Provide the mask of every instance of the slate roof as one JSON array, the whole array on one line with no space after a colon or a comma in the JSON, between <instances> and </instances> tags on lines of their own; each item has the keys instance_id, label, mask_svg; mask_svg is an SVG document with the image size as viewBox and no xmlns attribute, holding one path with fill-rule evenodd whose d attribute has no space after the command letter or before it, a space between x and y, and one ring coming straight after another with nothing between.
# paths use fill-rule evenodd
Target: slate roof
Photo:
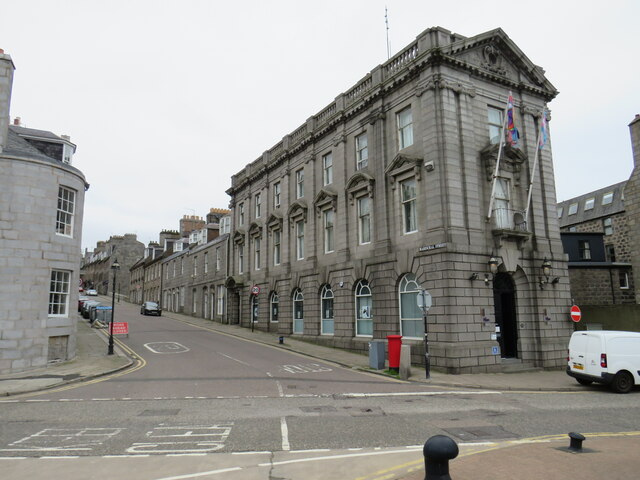
<instances>
[{"instance_id":1,"label":"slate roof","mask_svg":"<svg viewBox=\"0 0 640 480\"><path fill-rule=\"evenodd\" d=\"M610 216L614 214L625 212L624 201L624 188L627 182L627 180L619 183L566 200L557 204L558 210L562 209L562 214L559 218L559 223L561 228L585 222L591 220ZM606 205L602 205L602 200L604 195L611 192L613 193L613 198L612 202ZM585 210L585 202L593 197L594 201L593 209ZM577 204L577 210L575 214L569 215L569 209L572 204Z\"/></svg>"}]
</instances>

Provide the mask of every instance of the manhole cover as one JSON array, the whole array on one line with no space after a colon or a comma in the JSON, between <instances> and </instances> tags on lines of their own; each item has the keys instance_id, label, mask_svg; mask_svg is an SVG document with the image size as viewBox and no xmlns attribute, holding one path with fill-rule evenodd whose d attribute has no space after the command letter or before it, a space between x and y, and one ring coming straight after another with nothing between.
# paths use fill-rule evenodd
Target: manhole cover
<instances>
[{"instance_id":1,"label":"manhole cover","mask_svg":"<svg viewBox=\"0 0 640 480\"><path fill-rule=\"evenodd\" d=\"M447 428L445 431L465 441L490 440L513 438L518 438L518 435L507 431L500 426L484 426L480 427Z\"/></svg>"},{"instance_id":2,"label":"manhole cover","mask_svg":"<svg viewBox=\"0 0 640 480\"><path fill-rule=\"evenodd\" d=\"M181 411L178 409L148 409L139 414L139 416L171 416L176 415Z\"/></svg>"}]
</instances>

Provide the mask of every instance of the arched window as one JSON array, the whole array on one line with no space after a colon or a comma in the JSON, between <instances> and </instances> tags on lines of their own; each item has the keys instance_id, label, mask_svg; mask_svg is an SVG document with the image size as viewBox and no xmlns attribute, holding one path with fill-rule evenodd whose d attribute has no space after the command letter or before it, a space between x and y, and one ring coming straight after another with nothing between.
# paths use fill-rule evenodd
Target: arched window
<instances>
[{"instance_id":1,"label":"arched window","mask_svg":"<svg viewBox=\"0 0 640 480\"><path fill-rule=\"evenodd\" d=\"M424 335L424 328L423 315L421 310L418 306L417 301L418 294L423 288L417 283L416 276L412 273L408 273L402 277L399 286L400 318L400 332L404 337L413 338L422 338Z\"/></svg>"},{"instance_id":2,"label":"arched window","mask_svg":"<svg viewBox=\"0 0 640 480\"><path fill-rule=\"evenodd\" d=\"M304 300L302 291L300 289L296 289L293 295L293 311L294 315L293 324L293 334L302 334L304 331L304 317L303 306Z\"/></svg>"},{"instance_id":3,"label":"arched window","mask_svg":"<svg viewBox=\"0 0 640 480\"><path fill-rule=\"evenodd\" d=\"M321 334L326 335L334 335L334 295L330 285L324 285L321 292L321 316L322 320L321 325Z\"/></svg>"},{"instance_id":4,"label":"arched window","mask_svg":"<svg viewBox=\"0 0 640 480\"><path fill-rule=\"evenodd\" d=\"M278 322L279 307L279 298L277 293L273 292L271 295L270 302L270 320L273 324Z\"/></svg>"},{"instance_id":5,"label":"arched window","mask_svg":"<svg viewBox=\"0 0 640 480\"><path fill-rule=\"evenodd\" d=\"M373 336L372 297L371 290L366 280L362 280L356 285L355 292L356 328L356 336Z\"/></svg>"}]
</instances>

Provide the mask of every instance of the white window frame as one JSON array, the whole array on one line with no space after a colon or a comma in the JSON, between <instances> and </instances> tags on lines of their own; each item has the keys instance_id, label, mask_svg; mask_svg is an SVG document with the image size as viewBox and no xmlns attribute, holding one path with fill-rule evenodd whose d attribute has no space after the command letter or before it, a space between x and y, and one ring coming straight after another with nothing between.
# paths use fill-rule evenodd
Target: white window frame
<instances>
[{"instance_id":1,"label":"white window frame","mask_svg":"<svg viewBox=\"0 0 640 480\"><path fill-rule=\"evenodd\" d=\"M304 220L299 220L295 223L296 235L296 260L302 260L305 258L304 253L304 237L305 233L304 232L305 228L304 224Z\"/></svg>"},{"instance_id":2,"label":"white window frame","mask_svg":"<svg viewBox=\"0 0 640 480\"><path fill-rule=\"evenodd\" d=\"M244 225L244 202L242 202L238 205L239 215L239 225Z\"/></svg>"},{"instance_id":3,"label":"white window frame","mask_svg":"<svg viewBox=\"0 0 640 480\"><path fill-rule=\"evenodd\" d=\"M293 334L304 334L304 296L301 289L297 288L292 296L293 312ZM299 307L300 315L296 318L298 311Z\"/></svg>"},{"instance_id":4,"label":"white window frame","mask_svg":"<svg viewBox=\"0 0 640 480\"><path fill-rule=\"evenodd\" d=\"M587 211L593 209L595 204L595 197L591 197L585 200L584 208L584 211Z\"/></svg>"},{"instance_id":5,"label":"white window frame","mask_svg":"<svg viewBox=\"0 0 640 480\"><path fill-rule=\"evenodd\" d=\"M356 170L360 170L368 166L368 141L367 132L365 132L360 134L355 137L356 163Z\"/></svg>"},{"instance_id":6,"label":"white window frame","mask_svg":"<svg viewBox=\"0 0 640 480\"><path fill-rule=\"evenodd\" d=\"M298 199L304 197L304 169L300 169L296 171L296 198Z\"/></svg>"},{"instance_id":7,"label":"white window frame","mask_svg":"<svg viewBox=\"0 0 640 480\"><path fill-rule=\"evenodd\" d=\"M357 337L373 337L373 317L372 310L373 304L372 293L368 283L366 280L360 280L357 284L354 292L355 308L355 333ZM361 304L365 298L369 298L368 305L361 305ZM362 333L363 327L365 326L369 328L366 328L367 333Z\"/></svg>"},{"instance_id":8,"label":"white window frame","mask_svg":"<svg viewBox=\"0 0 640 480\"><path fill-rule=\"evenodd\" d=\"M204 273L207 274L208 272L208 252L204 252Z\"/></svg>"},{"instance_id":9,"label":"white window frame","mask_svg":"<svg viewBox=\"0 0 640 480\"><path fill-rule=\"evenodd\" d=\"M405 108L397 113L398 146L400 150L413 145L413 123L411 106Z\"/></svg>"},{"instance_id":10,"label":"white window frame","mask_svg":"<svg viewBox=\"0 0 640 480\"><path fill-rule=\"evenodd\" d=\"M607 192L603 194L602 199L601 205L607 205L612 203L614 198L614 192Z\"/></svg>"},{"instance_id":11,"label":"white window frame","mask_svg":"<svg viewBox=\"0 0 640 480\"><path fill-rule=\"evenodd\" d=\"M613 224L612 217L607 217L602 220L603 228L603 232L605 236L608 236L613 234Z\"/></svg>"},{"instance_id":12,"label":"white window frame","mask_svg":"<svg viewBox=\"0 0 640 480\"><path fill-rule=\"evenodd\" d=\"M570 204L568 210L567 215L569 216L577 214L578 208L578 203L576 202Z\"/></svg>"},{"instance_id":13,"label":"white window frame","mask_svg":"<svg viewBox=\"0 0 640 480\"><path fill-rule=\"evenodd\" d=\"M254 240L254 269L256 270L260 270L261 260L261 238L259 237L255 237Z\"/></svg>"},{"instance_id":14,"label":"white window frame","mask_svg":"<svg viewBox=\"0 0 640 480\"><path fill-rule=\"evenodd\" d=\"M239 243L238 248L238 273L243 274L244 272L244 245Z\"/></svg>"},{"instance_id":15,"label":"white window frame","mask_svg":"<svg viewBox=\"0 0 640 480\"><path fill-rule=\"evenodd\" d=\"M629 285L629 277L628 272L619 271L619 277L620 289L623 290L627 290L630 288Z\"/></svg>"},{"instance_id":16,"label":"white window frame","mask_svg":"<svg viewBox=\"0 0 640 480\"><path fill-rule=\"evenodd\" d=\"M371 244L371 198L367 196L364 196L357 198L357 211L358 237L358 242L360 245ZM363 206L365 203L368 207L366 212L363 212Z\"/></svg>"},{"instance_id":17,"label":"white window frame","mask_svg":"<svg viewBox=\"0 0 640 480\"><path fill-rule=\"evenodd\" d=\"M216 271L219 271L220 269L221 258L220 255L220 247L216 247L215 254L216 252Z\"/></svg>"},{"instance_id":18,"label":"white window frame","mask_svg":"<svg viewBox=\"0 0 640 480\"><path fill-rule=\"evenodd\" d=\"M281 237L282 237L280 229L277 229L272 232L273 238L273 263L275 266L280 265L281 261Z\"/></svg>"},{"instance_id":19,"label":"white window frame","mask_svg":"<svg viewBox=\"0 0 640 480\"><path fill-rule=\"evenodd\" d=\"M334 233L335 229L335 213L333 209L323 210L323 219L324 241L324 252L325 254L334 252L335 245L335 237Z\"/></svg>"},{"instance_id":20,"label":"white window frame","mask_svg":"<svg viewBox=\"0 0 640 480\"><path fill-rule=\"evenodd\" d=\"M402 211L403 231L404 234L410 234L418 231L417 222L417 183L415 178L410 178L400 182L400 198ZM413 195L411 198L407 195L409 191L409 186L413 187Z\"/></svg>"},{"instance_id":21,"label":"white window frame","mask_svg":"<svg viewBox=\"0 0 640 480\"><path fill-rule=\"evenodd\" d=\"M323 185L325 186L329 185L333 183L333 166L332 151L322 156L323 176Z\"/></svg>"},{"instance_id":22,"label":"white window frame","mask_svg":"<svg viewBox=\"0 0 640 480\"><path fill-rule=\"evenodd\" d=\"M61 270L51 270L49 294L48 315L50 317L68 317L69 311L69 303L71 280L71 271Z\"/></svg>"},{"instance_id":23,"label":"white window frame","mask_svg":"<svg viewBox=\"0 0 640 480\"><path fill-rule=\"evenodd\" d=\"M273 200L274 208L276 208L280 206L281 202L281 183L277 181L274 185L273 190Z\"/></svg>"},{"instance_id":24,"label":"white window frame","mask_svg":"<svg viewBox=\"0 0 640 480\"><path fill-rule=\"evenodd\" d=\"M424 335L424 322L422 314L418 312L417 303L417 297L422 288L418 283L415 274L409 273L403 276L399 284L398 292L398 296L400 320L400 333L403 337L410 338L417 338L422 339ZM409 296L409 303L417 305L414 311L415 316L409 316L403 309L403 296ZM419 333L416 335L407 334L408 321L418 327L413 329Z\"/></svg>"},{"instance_id":25,"label":"white window frame","mask_svg":"<svg viewBox=\"0 0 640 480\"><path fill-rule=\"evenodd\" d=\"M197 256L194 256L193 259L193 276L196 277L198 272L197 271Z\"/></svg>"},{"instance_id":26,"label":"white window frame","mask_svg":"<svg viewBox=\"0 0 640 480\"><path fill-rule=\"evenodd\" d=\"M197 314L197 290L198 289L194 288L192 290L192 314Z\"/></svg>"},{"instance_id":27,"label":"white window frame","mask_svg":"<svg viewBox=\"0 0 640 480\"><path fill-rule=\"evenodd\" d=\"M261 193L257 193L255 196L255 217L256 219L261 217Z\"/></svg>"},{"instance_id":28,"label":"white window frame","mask_svg":"<svg viewBox=\"0 0 640 480\"><path fill-rule=\"evenodd\" d=\"M73 237L75 214L76 191L72 189L63 186L59 186L57 203L56 226L56 234L62 236Z\"/></svg>"},{"instance_id":29,"label":"white window frame","mask_svg":"<svg viewBox=\"0 0 640 480\"><path fill-rule=\"evenodd\" d=\"M504 136L503 130L504 126L504 110L493 106L488 106L487 114L489 135L489 140L492 145L499 144L501 140Z\"/></svg>"},{"instance_id":30,"label":"white window frame","mask_svg":"<svg viewBox=\"0 0 640 480\"><path fill-rule=\"evenodd\" d=\"M270 323L278 323L279 319L278 320L279 314L279 297L277 292L272 292L269 302L269 317ZM275 311L274 309L275 306Z\"/></svg>"},{"instance_id":31,"label":"white window frame","mask_svg":"<svg viewBox=\"0 0 640 480\"><path fill-rule=\"evenodd\" d=\"M224 313L224 307L225 291L225 287L221 285L220 284L217 288L217 314L219 315L223 315Z\"/></svg>"},{"instance_id":32,"label":"white window frame","mask_svg":"<svg viewBox=\"0 0 640 480\"><path fill-rule=\"evenodd\" d=\"M330 286L330 285L325 284L322 289L320 294L321 324L321 335L334 335L335 330L334 317L334 294Z\"/></svg>"}]
</instances>

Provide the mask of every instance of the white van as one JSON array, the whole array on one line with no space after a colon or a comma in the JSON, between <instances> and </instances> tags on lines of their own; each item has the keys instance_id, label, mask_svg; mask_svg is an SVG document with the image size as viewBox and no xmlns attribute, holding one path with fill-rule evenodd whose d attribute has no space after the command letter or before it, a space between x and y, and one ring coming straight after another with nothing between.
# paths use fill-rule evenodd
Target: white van
<instances>
[{"instance_id":1,"label":"white van","mask_svg":"<svg viewBox=\"0 0 640 480\"><path fill-rule=\"evenodd\" d=\"M628 393L636 385L640 385L640 332L612 331L603 331L577 331L572 334L569 344L567 374L575 378L581 385L588 385L594 382L608 385L615 391L619 393Z\"/></svg>"}]
</instances>

